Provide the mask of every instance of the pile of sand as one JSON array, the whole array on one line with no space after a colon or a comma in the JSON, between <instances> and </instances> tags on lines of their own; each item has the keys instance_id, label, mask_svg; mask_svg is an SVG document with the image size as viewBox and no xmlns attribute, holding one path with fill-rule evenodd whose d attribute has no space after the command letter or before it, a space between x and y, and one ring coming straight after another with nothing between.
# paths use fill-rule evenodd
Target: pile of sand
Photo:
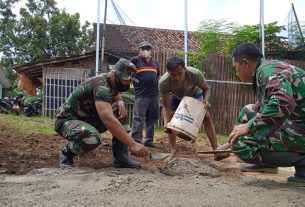
<instances>
[{"instance_id":1,"label":"pile of sand","mask_svg":"<svg viewBox=\"0 0 305 207\"><path fill-rule=\"evenodd\" d=\"M172 160L165 164L165 166L159 168L159 171L165 175L174 176L194 176L198 175L210 177L214 178L220 176L220 172L216 169L212 167L206 162L202 160L197 159L183 158L176 158Z\"/></svg>"}]
</instances>

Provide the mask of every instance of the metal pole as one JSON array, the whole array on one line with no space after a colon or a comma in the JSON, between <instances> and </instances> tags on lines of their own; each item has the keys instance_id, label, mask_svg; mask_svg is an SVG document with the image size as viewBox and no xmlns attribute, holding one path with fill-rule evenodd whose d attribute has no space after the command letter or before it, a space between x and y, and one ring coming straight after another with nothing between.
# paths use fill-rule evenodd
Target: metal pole
<instances>
[{"instance_id":1,"label":"metal pole","mask_svg":"<svg viewBox=\"0 0 305 207\"><path fill-rule=\"evenodd\" d=\"M187 0L185 0L184 3L184 10L185 8L184 13L185 21L184 36L184 45L185 61L185 65L187 66L188 49L187 46L188 35L187 30L188 30L187 25Z\"/></svg>"},{"instance_id":2,"label":"metal pole","mask_svg":"<svg viewBox=\"0 0 305 207\"><path fill-rule=\"evenodd\" d=\"M98 75L99 63L99 48L100 32L100 0L97 0L97 21L96 25L97 23L96 39L96 67L95 74Z\"/></svg>"},{"instance_id":3,"label":"metal pole","mask_svg":"<svg viewBox=\"0 0 305 207\"><path fill-rule=\"evenodd\" d=\"M292 7L294 15L295 16L298 28L303 42L304 44L304 39L302 31L299 23L297 15L295 11L294 5L292 2Z\"/></svg>"},{"instance_id":4,"label":"metal pole","mask_svg":"<svg viewBox=\"0 0 305 207\"><path fill-rule=\"evenodd\" d=\"M105 4L104 19L103 27L102 36L102 44L101 59L101 69L103 66L104 58L105 42L106 27L106 23L107 9L107 1L109 0L105 0Z\"/></svg>"},{"instance_id":5,"label":"metal pole","mask_svg":"<svg viewBox=\"0 0 305 207\"><path fill-rule=\"evenodd\" d=\"M207 79L206 81L209 83L217 83L232 84L247 85L252 85L252 83L247 82L243 82L231 81L227 81L215 80L211 80Z\"/></svg>"},{"instance_id":6,"label":"metal pole","mask_svg":"<svg viewBox=\"0 0 305 207\"><path fill-rule=\"evenodd\" d=\"M264 29L264 0L260 0L260 15L261 31L261 48L263 56L265 57L265 44Z\"/></svg>"}]
</instances>

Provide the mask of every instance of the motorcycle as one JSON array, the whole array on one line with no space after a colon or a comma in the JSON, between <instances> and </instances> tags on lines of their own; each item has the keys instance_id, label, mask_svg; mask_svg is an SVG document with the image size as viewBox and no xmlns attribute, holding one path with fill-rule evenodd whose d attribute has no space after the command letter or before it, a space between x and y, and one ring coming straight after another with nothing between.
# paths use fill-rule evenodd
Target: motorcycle
<instances>
[{"instance_id":1,"label":"motorcycle","mask_svg":"<svg viewBox=\"0 0 305 207\"><path fill-rule=\"evenodd\" d=\"M7 97L3 98L5 99L0 99L0 113L6 113L4 114L15 113L16 115L20 115L20 113L23 107L23 99L25 95L24 93L21 93L17 96L15 96L10 99Z\"/></svg>"},{"instance_id":2,"label":"motorcycle","mask_svg":"<svg viewBox=\"0 0 305 207\"><path fill-rule=\"evenodd\" d=\"M3 98L5 99L0 99L0 113L8 114L12 112L12 106L10 101L9 101L8 97Z\"/></svg>"},{"instance_id":3,"label":"motorcycle","mask_svg":"<svg viewBox=\"0 0 305 207\"><path fill-rule=\"evenodd\" d=\"M22 112L23 114L29 117L32 116L36 116L41 115L42 106L41 102L43 101L38 100L40 101L35 101L34 103L26 105L23 107Z\"/></svg>"}]
</instances>

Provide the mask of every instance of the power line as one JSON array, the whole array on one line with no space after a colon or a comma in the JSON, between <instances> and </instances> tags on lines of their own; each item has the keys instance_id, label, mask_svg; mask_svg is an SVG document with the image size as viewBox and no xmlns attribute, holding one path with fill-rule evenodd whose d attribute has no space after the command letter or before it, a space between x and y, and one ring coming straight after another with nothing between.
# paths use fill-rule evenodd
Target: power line
<instances>
[{"instance_id":1,"label":"power line","mask_svg":"<svg viewBox=\"0 0 305 207\"><path fill-rule=\"evenodd\" d=\"M126 14L118 5L114 0L111 0L112 6L113 4L113 8L115 12L115 13L121 24L126 25L128 24L126 22L125 19L129 20L130 23L136 26L137 26Z\"/></svg>"},{"instance_id":2,"label":"power line","mask_svg":"<svg viewBox=\"0 0 305 207\"><path fill-rule=\"evenodd\" d=\"M299 23L297 15L295 11L294 5L292 2L292 8L296 21L298 27L301 37L301 38L304 44L304 39L302 31Z\"/></svg>"},{"instance_id":3,"label":"power line","mask_svg":"<svg viewBox=\"0 0 305 207\"><path fill-rule=\"evenodd\" d=\"M293 4L292 5L283 23L281 24L285 27L285 31L282 31L280 35L288 39L287 40L287 41L292 48L296 48L297 47L301 44L301 45L304 44L304 35L302 29L301 31L301 26L298 20L296 12L295 12Z\"/></svg>"},{"instance_id":4,"label":"power line","mask_svg":"<svg viewBox=\"0 0 305 207\"><path fill-rule=\"evenodd\" d=\"M121 15L116 5L113 0L111 0L112 5L115 12L117 16L119 21L120 21L121 24L126 25L126 23L124 19Z\"/></svg>"}]
</instances>

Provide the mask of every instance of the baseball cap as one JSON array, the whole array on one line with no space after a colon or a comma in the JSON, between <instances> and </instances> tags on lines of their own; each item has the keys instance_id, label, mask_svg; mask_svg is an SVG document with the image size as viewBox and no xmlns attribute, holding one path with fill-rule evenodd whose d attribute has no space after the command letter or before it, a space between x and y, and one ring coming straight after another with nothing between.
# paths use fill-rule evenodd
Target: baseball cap
<instances>
[{"instance_id":1,"label":"baseball cap","mask_svg":"<svg viewBox=\"0 0 305 207\"><path fill-rule=\"evenodd\" d=\"M143 41L139 44L139 48L146 47L148 47L153 48L152 44L150 42L146 41Z\"/></svg>"}]
</instances>

